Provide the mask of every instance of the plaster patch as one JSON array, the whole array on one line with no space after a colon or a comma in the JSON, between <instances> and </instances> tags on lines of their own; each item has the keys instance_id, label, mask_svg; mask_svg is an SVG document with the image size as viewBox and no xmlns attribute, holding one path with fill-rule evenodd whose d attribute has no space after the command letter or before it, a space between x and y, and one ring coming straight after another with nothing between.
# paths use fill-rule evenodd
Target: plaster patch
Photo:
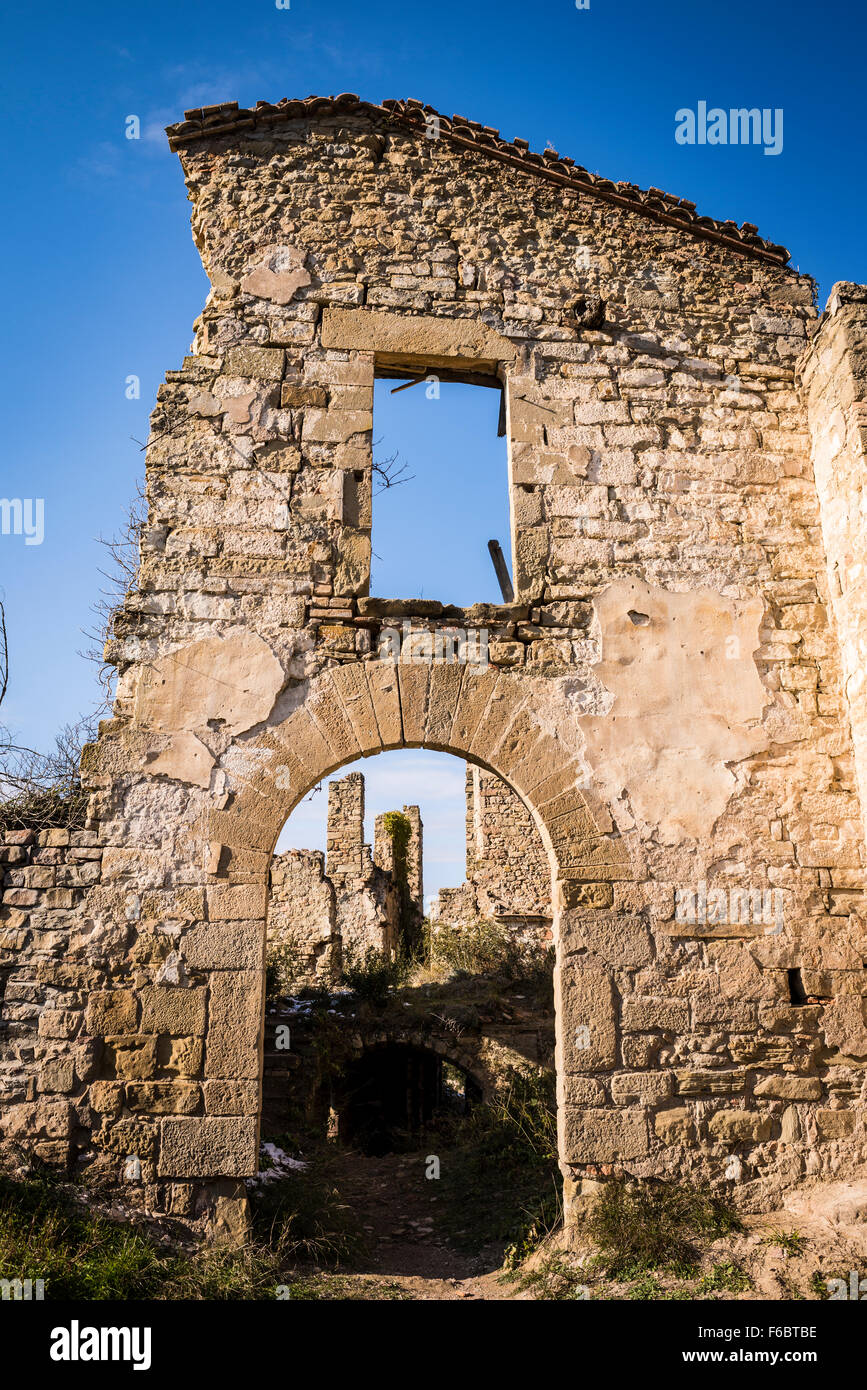
<instances>
[{"instance_id":1,"label":"plaster patch","mask_svg":"<svg viewBox=\"0 0 867 1390\"><path fill-rule=\"evenodd\" d=\"M201 741L190 731L182 731L173 734L168 745L156 755L147 759L146 770L151 775L157 774L209 789L211 772L215 764L214 757Z\"/></svg>"},{"instance_id":2,"label":"plaster patch","mask_svg":"<svg viewBox=\"0 0 867 1390\"><path fill-rule=\"evenodd\" d=\"M311 276L303 266L304 253L296 248L285 246L274 246L268 248L256 267L241 280L241 289L252 295L283 305L291 301L299 289L311 284Z\"/></svg>"},{"instance_id":3,"label":"plaster patch","mask_svg":"<svg viewBox=\"0 0 867 1390\"><path fill-rule=\"evenodd\" d=\"M635 817L667 844L708 834L726 807L735 788L735 778L728 766L768 746L761 720L769 699L754 662L763 610L762 599L731 600L707 588L677 594L632 578L614 582L593 602L601 634L602 658L594 672L614 697L609 713L582 719L587 759L611 806L626 792Z\"/></svg>"},{"instance_id":4,"label":"plaster patch","mask_svg":"<svg viewBox=\"0 0 867 1390\"><path fill-rule=\"evenodd\" d=\"M239 631L222 638L212 637L186 646L158 659L145 668L138 683L135 702L135 721L145 727L172 732L203 729L210 723L218 724L229 734L240 734L267 718L284 683L283 669L269 645L255 633Z\"/></svg>"}]
</instances>

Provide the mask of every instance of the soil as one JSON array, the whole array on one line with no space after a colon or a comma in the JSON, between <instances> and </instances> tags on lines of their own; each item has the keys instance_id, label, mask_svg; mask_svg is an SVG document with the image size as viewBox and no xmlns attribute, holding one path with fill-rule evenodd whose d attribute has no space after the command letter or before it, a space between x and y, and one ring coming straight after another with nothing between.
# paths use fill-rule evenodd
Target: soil
<instances>
[{"instance_id":1,"label":"soil","mask_svg":"<svg viewBox=\"0 0 867 1390\"><path fill-rule=\"evenodd\" d=\"M358 1216L369 1242L368 1255L356 1272L342 1276L330 1296L429 1301L450 1300L502 1301L545 1298L544 1291L503 1278L501 1245L470 1254L449 1243L437 1229L438 1183L426 1177L425 1152L368 1157L347 1150L338 1155L333 1175L339 1191ZM745 1218L744 1231L715 1241L703 1251L694 1297L751 1300L816 1299L828 1278L854 1271L867 1276L867 1184L824 1184L788 1202L786 1210ZM702 1293L697 1285L701 1274L724 1262L732 1262L749 1277L751 1288L738 1292ZM563 1247L562 1232L533 1257L526 1269L537 1267ZM636 1297L629 1287L610 1283L597 1296L619 1298ZM581 1250L580 1238L570 1257L577 1263L592 1250ZM675 1283L662 1276L660 1287ZM785 1237L796 1235L794 1246Z\"/></svg>"},{"instance_id":2,"label":"soil","mask_svg":"<svg viewBox=\"0 0 867 1390\"><path fill-rule=\"evenodd\" d=\"M386 1280L393 1290L392 1295L414 1300L500 1300L512 1297L509 1285L501 1283L502 1246L491 1247L478 1254L469 1254L450 1245L435 1229L438 1200L437 1180L425 1177L426 1156L423 1152L369 1157L346 1151L338 1160L333 1175L341 1195L358 1214L369 1243L369 1257L358 1272L361 1279Z\"/></svg>"}]
</instances>

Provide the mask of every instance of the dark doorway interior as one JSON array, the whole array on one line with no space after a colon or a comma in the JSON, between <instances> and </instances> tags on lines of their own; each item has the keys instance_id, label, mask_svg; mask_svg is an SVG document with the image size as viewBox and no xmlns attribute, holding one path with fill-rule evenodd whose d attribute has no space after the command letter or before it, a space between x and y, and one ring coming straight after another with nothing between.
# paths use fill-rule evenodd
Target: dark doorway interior
<instances>
[{"instance_id":1,"label":"dark doorway interior","mask_svg":"<svg viewBox=\"0 0 867 1390\"><path fill-rule=\"evenodd\" d=\"M367 1051L346 1069L335 1107L338 1114L338 1132L340 1139L370 1155L379 1155L409 1147L439 1114L465 1114L481 1097L481 1090L471 1076L448 1063L435 1053L407 1045L392 1044Z\"/></svg>"}]
</instances>

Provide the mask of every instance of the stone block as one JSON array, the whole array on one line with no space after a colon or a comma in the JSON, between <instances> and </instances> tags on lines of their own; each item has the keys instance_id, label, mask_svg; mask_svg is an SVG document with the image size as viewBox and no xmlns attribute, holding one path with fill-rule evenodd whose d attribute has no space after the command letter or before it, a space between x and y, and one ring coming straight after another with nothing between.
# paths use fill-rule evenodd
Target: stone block
<instances>
[{"instance_id":1,"label":"stone block","mask_svg":"<svg viewBox=\"0 0 867 1390\"><path fill-rule=\"evenodd\" d=\"M164 1033L157 1038L157 1069L161 1076L168 1074L184 1077L200 1077L202 1070L204 1043L202 1037L172 1037Z\"/></svg>"},{"instance_id":2,"label":"stone block","mask_svg":"<svg viewBox=\"0 0 867 1390\"><path fill-rule=\"evenodd\" d=\"M564 1116L564 1157L567 1162L579 1164L594 1163L609 1163L643 1157L649 1150L646 1110L632 1109L615 1111L603 1109L575 1109L567 1104Z\"/></svg>"},{"instance_id":3,"label":"stone block","mask_svg":"<svg viewBox=\"0 0 867 1390\"><path fill-rule=\"evenodd\" d=\"M693 1146L696 1138L694 1122L690 1111L686 1108L681 1107L658 1112L654 1117L654 1127L657 1136L665 1146Z\"/></svg>"},{"instance_id":4,"label":"stone block","mask_svg":"<svg viewBox=\"0 0 867 1390\"><path fill-rule=\"evenodd\" d=\"M231 1117L203 1117L199 1118L169 1118L161 1121L158 1165L157 1169L159 1176L180 1178L209 1177L243 1177L255 1175L258 1169L257 1122L254 1118Z\"/></svg>"},{"instance_id":5,"label":"stone block","mask_svg":"<svg viewBox=\"0 0 867 1390\"><path fill-rule=\"evenodd\" d=\"M267 905L267 889L265 884L218 884L211 885L206 891L206 909L208 921L245 920L265 917Z\"/></svg>"},{"instance_id":6,"label":"stone block","mask_svg":"<svg viewBox=\"0 0 867 1390\"><path fill-rule=\"evenodd\" d=\"M711 1139L723 1144L758 1143L768 1141L772 1135L774 1123L772 1116L741 1110L722 1110L713 1115L708 1124L708 1132Z\"/></svg>"},{"instance_id":7,"label":"stone block","mask_svg":"<svg viewBox=\"0 0 867 1390\"><path fill-rule=\"evenodd\" d=\"M205 1074L208 1079L214 1078L239 1080L258 1079L260 1068L259 1048L263 1018L264 976L254 971L216 972L211 978L205 1060Z\"/></svg>"},{"instance_id":8,"label":"stone block","mask_svg":"<svg viewBox=\"0 0 867 1390\"><path fill-rule=\"evenodd\" d=\"M133 1031L137 1026L138 1008L135 993L129 989L122 988L105 991L96 991L89 996L85 1019L85 1030L89 1033L102 1036Z\"/></svg>"},{"instance_id":9,"label":"stone block","mask_svg":"<svg viewBox=\"0 0 867 1390\"><path fill-rule=\"evenodd\" d=\"M156 985L144 987L140 993L142 1012L142 1029L147 1032L199 1036L205 1032L205 988L184 988Z\"/></svg>"},{"instance_id":10,"label":"stone block","mask_svg":"<svg viewBox=\"0 0 867 1390\"><path fill-rule=\"evenodd\" d=\"M618 1065L615 991L610 972L601 967L581 964L573 958L564 963L561 972L561 1022L564 1062L567 1072L591 1072L610 1069Z\"/></svg>"},{"instance_id":11,"label":"stone block","mask_svg":"<svg viewBox=\"0 0 867 1390\"><path fill-rule=\"evenodd\" d=\"M849 1136L854 1132L856 1121L856 1116L853 1110L821 1110L816 1113L816 1123L821 1138L825 1140L841 1139Z\"/></svg>"},{"instance_id":12,"label":"stone block","mask_svg":"<svg viewBox=\"0 0 867 1390\"><path fill-rule=\"evenodd\" d=\"M618 1073L613 1076L611 1082L611 1092L613 1101L618 1105L640 1105L651 1106L667 1098L672 1092L672 1076L666 1072L639 1072L637 1073Z\"/></svg>"},{"instance_id":13,"label":"stone block","mask_svg":"<svg viewBox=\"0 0 867 1390\"><path fill-rule=\"evenodd\" d=\"M156 1067L156 1036L136 1035L120 1035L105 1038L104 1065L110 1079L129 1080L145 1080L153 1077Z\"/></svg>"},{"instance_id":14,"label":"stone block","mask_svg":"<svg viewBox=\"0 0 867 1390\"><path fill-rule=\"evenodd\" d=\"M201 1091L199 1085L179 1080L164 1082L130 1082L125 1087L127 1107L134 1112L142 1112L155 1115L170 1114L194 1114L201 1104Z\"/></svg>"},{"instance_id":15,"label":"stone block","mask_svg":"<svg viewBox=\"0 0 867 1390\"><path fill-rule=\"evenodd\" d=\"M265 932L263 920L259 918L250 922L233 919L202 922L183 934L180 949L188 970L236 970L261 968L265 952Z\"/></svg>"},{"instance_id":16,"label":"stone block","mask_svg":"<svg viewBox=\"0 0 867 1390\"><path fill-rule=\"evenodd\" d=\"M39 1092L58 1093L68 1093L73 1089L75 1082L74 1062L67 1058L56 1058L44 1061L40 1067L37 1082Z\"/></svg>"},{"instance_id":17,"label":"stone block","mask_svg":"<svg viewBox=\"0 0 867 1390\"><path fill-rule=\"evenodd\" d=\"M769 1076L761 1079L755 1084L754 1092L755 1096L775 1098L792 1101L809 1101L821 1099L823 1092L822 1082L818 1077L784 1076Z\"/></svg>"},{"instance_id":18,"label":"stone block","mask_svg":"<svg viewBox=\"0 0 867 1390\"><path fill-rule=\"evenodd\" d=\"M249 345L230 348L227 357L226 374L230 376L251 377L266 381L278 381L283 377L285 353L282 349L266 348Z\"/></svg>"},{"instance_id":19,"label":"stone block","mask_svg":"<svg viewBox=\"0 0 867 1390\"><path fill-rule=\"evenodd\" d=\"M665 1033L677 1034L689 1032L689 1005L683 1000L667 998L629 998L622 1003L622 1026L625 1032L634 1032L659 1030Z\"/></svg>"},{"instance_id":20,"label":"stone block","mask_svg":"<svg viewBox=\"0 0 867 1390\"><path fill-rule=\"evenodd\" d=\"M204 1083L204 1091L205 1111L210 1115L236 1115L257 1116L259 1101L259 1084L255 1081L235 1081L211 1080Z\"/></svg>"}]
</instances>

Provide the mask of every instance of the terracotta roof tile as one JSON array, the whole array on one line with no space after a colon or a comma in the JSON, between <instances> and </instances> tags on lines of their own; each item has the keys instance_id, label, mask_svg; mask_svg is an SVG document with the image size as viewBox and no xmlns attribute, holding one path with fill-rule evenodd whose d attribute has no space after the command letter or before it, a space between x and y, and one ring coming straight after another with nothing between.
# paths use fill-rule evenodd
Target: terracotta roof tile
<instances>
[{"instance_id":1,"label":"terracotta roof tile","mask_svg":"<svg viewBox=\"0 0 867 1390\"><path fill-rule=\"evenodd\" d=\"M455 114L450 118L415 99L388 99L379 105L361 100L355 93L344 93L334 97L284 98L275 103L260 101L251 109L240 108L235 101L186 111L184 121L166 128L171 150L176 150L202 139L208 139L303 118L356 113L371 114L391 124L422 132L427 117L437 117L441 135L460 147L483 154L580 193L584 193L725 246L744 255L783 265L789 261L788 249L759 237L755 224L744 222L739 229L734 222L695 215L695 203L655 188L644 190L630 183L615 183L590 172L550 148L540 153L531 152L524 139L504 140L496 130Z\"/></svg>"}]
</instances>

